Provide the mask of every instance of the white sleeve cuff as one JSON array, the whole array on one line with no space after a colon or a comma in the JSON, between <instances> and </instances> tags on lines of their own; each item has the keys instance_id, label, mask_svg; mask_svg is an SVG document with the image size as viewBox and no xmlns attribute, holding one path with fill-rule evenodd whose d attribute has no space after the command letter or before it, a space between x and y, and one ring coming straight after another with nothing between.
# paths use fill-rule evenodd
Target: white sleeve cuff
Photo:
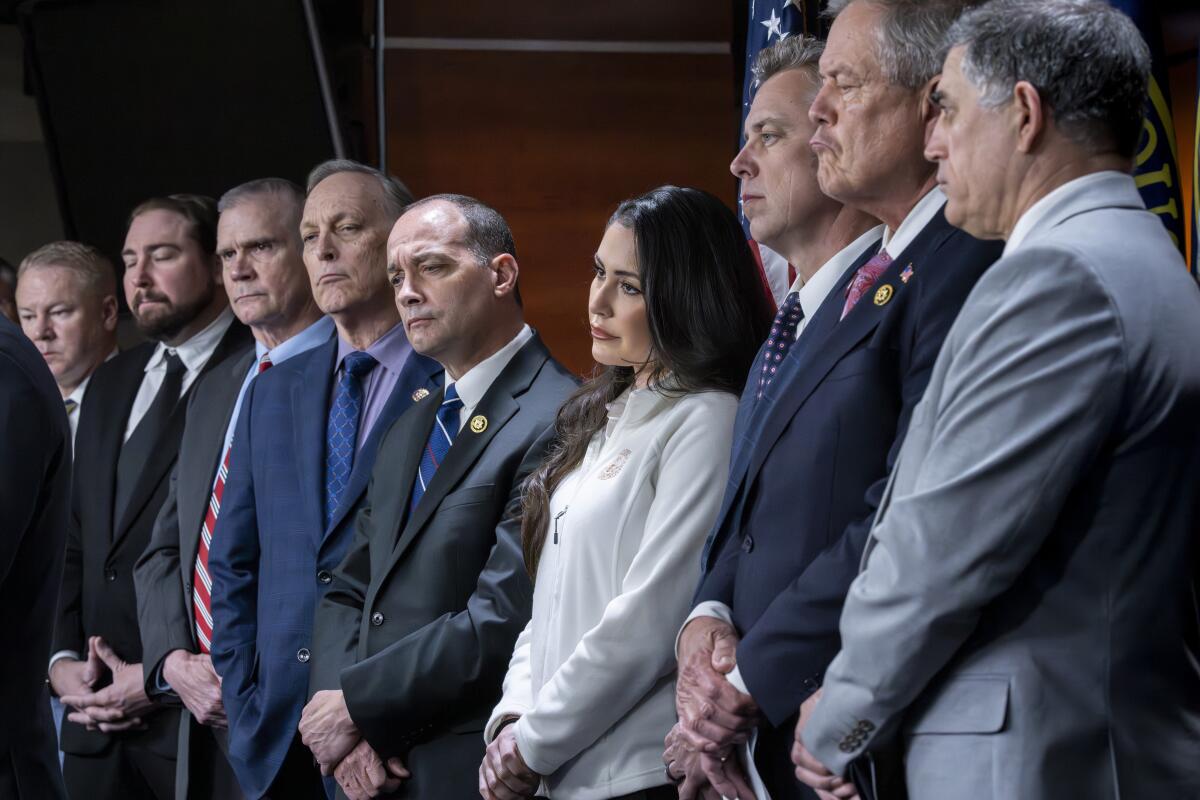
<instances>
[{"instance_id":1,"label":"white sleeve cuff","mask_svg":"<svg viewBox=\"0 0 1200 800\"><path fill-rule=\"evenodd\" d=\"M51 669L56 662L65 658L70 658L77 661L82 660L78 652L70 650L64 650L54 653L50 658L47 669L47 676Z\"/></svg>"},{"instance_id":2,"label":"white sleeve cuff","mask_svg":"<svg viewBox=\"0 0 1200 800\"><path fill-rule=\"evenodd\" d=\"M677 635L675 643L675 654L678 659L679 640L683 631L692 620L701 617L711 617L719 619L733 627L731 608L719 601L704 601L695 607L685 620Z\"/></svg>"},{"instance_id":3,"label":"white sleeve cuff","mask_svg":"<svg viewBox=\"0 0 1200 800\"><path fill-rule=\"evenodd\" d=\"M736 689L743 694L750 695L748 688L740 674L739 667L735 665L734 669L726 675L727 681Z\"/></svg>"}]
</instances>

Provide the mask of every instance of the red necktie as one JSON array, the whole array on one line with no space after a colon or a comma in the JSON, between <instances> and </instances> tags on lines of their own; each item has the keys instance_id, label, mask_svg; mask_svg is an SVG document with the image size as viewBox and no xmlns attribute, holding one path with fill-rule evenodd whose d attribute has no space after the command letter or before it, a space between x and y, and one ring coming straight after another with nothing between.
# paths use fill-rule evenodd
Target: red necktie
<instances>
[{"instance_id":1,"label":"red necktie","mask_svg":"<svg viewBox=\"0 0 1200 800\"><path fill-rule=\"evenodd\" d=\"M882 249L865 264L857 270L846 292L846 299L840 319L844 319L861 298L872 288L880 276L888 267L892 260L886 251Z\"/></svg>"},{"instance_id":2,"label":"red necktie","mask_svg":"<svg viewBox=\"0 0 1200 800\"><path fill-rule=\"evenodd\" d=\"M197 638L202 653L210 653L213 628L211 612L211 579L208 572L208 562L212 534L218 517L228 471L232 441L224 453L201 529L201 535L194 567L193 586L193 609ZM258 364L258 374L264 372L273 365L268 353L263 355Z\"/></svg>"}]
</instances>

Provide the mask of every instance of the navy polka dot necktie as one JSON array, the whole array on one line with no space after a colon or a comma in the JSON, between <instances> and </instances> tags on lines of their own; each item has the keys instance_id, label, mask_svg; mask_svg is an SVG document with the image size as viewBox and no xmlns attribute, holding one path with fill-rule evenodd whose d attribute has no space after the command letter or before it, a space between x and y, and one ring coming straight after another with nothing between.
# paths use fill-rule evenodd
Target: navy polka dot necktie
<instances>
[{"instance_id":1,"label":"navy polka dot necktie","mask_svg":"<svg viewBox=\"0 0 1200 800\"><path fill-rule=\"evenodd\" d=\"M766 388L772 381L788 352L795 342L797 328L804 315L800 305L798 292L790 292L780 307L773 322L771 332L764 351L756 399L761 399Z\"/></svg>"},{"instance_id":2,"label":"navy polka dot necktie","mask_svg":"<svg viewBox=\"0 0 1200 800\"><path fill-rule=\"evenodd\" d=\"M345 356L327 423L325 522L325 528L329 526L347 485L352 471L364 394L362 380L378 363L374 357L363 351L354 351Z\"/></svg>"}]
</instances>

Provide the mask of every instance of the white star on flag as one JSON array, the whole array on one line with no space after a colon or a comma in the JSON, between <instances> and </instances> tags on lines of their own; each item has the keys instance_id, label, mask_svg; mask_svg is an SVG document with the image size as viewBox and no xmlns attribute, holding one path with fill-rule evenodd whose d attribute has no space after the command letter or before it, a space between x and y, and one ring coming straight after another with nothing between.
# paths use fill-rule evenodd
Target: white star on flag
<instances>
[{"instance_id":1,"label":"white star on flag","mask_svg":"<svg viewBox=\"0 0 1200 800\"><path fill-rule=\"evenodd\" d=\"M769 41L772 35L776 36L782 40L783 34L781 28L782 18L777 15L774 9L772 9L770 19L759 23L768 29L767 40Z\"/></svg>"}]
</instances>

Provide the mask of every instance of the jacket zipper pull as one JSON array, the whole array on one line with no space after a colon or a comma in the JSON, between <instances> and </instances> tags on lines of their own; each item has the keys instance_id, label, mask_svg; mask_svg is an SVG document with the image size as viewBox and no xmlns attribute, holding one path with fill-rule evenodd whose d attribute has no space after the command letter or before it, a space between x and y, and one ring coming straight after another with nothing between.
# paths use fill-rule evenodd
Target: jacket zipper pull
<instances>
[{"instance_id":1,"label":"jacket zipper pull","mask_svg":"<svg viewBox=\"0 0 1200 800\"><path fill-rule=\"evenodd\" d=\"M559 520L569 510L569 506L564 508L555 516L554 521L553 542L556 546L559 542Z\"/></svg>"}]
</instances>

